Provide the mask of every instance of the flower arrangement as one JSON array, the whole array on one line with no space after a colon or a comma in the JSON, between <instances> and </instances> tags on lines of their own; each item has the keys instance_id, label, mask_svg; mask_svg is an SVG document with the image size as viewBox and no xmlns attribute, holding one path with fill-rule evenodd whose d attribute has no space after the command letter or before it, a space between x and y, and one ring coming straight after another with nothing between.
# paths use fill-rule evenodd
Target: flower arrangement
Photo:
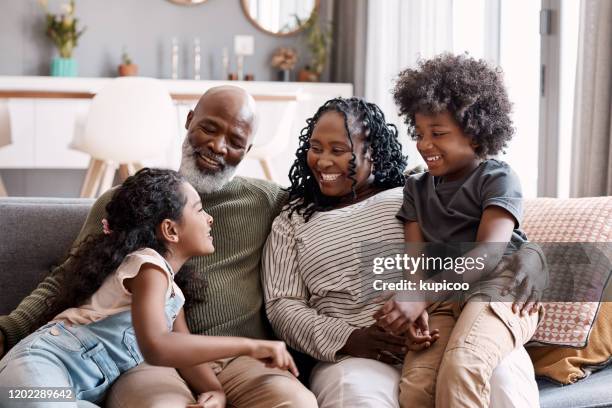
<instances>
[{"instance_id":1,"label":"flower arrangement","mask_svg":"<svg viewBox=\"0 0 612 408\"><path fill-rule=\"evenodd\" d=\"M274 67L281 70L292 70L295 66L298 60L297 53L295 49L287 47L279 47L275 52L272 57L271 64Z\"/></svg>"},{"instance_id":2,"label":"flower arrangement","mask_svg":"<svg viewBox=\"0 0 612 408\"><path fill-rule=\"evenodd\" d=\"M61 58L71 58L73 50L78 45L78 40L84 32L86 28L84 27L80 30L77 29L78 19L74 17L75 5L75 1L71 0L66 4L61 5L61 14L54 14L48 11L48 7L47 0L38 0L45 11L46 17L46 34L54 43L58 49Z\"/></svg>"}]
</instances>

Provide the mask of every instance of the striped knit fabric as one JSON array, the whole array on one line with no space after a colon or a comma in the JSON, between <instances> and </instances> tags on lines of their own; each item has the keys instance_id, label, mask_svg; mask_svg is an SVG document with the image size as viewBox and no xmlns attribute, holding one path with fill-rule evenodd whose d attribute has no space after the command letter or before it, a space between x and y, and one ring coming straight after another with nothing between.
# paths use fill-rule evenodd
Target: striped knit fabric
<instances>
[{"instance_id":1,"label":"striped knit fabric","mask_svg":"<svg viewBox=\"0 0 612 408\"><path fill-rule=\"evenodd\" d=\"M275 333L292 347L323 361L336 361L336 354L345 344L354 329L371 325L374 321L372 316L381 304L369 301L375 294L368 279L362 279L372 275L372 263L368 262L370 249L378 244L403 242L403 223L395 217L403 201L402 188L395 188L380 193L356 204L326 212L318 212L305 224L301 216L294 215L290 220L287 212L283 212L274 222L263 256L263 279L267 313Z\"/></svg>"},{"instance_id":2,"label":"striped knit fabric","mask_svg":"<svg viewBox=\"0 0 612 408\"><path fill-rule=\"evenodd\" d=\"M272 222L279 213L286 199L286 194L275 184L261 180L236 177L220 191L202 196L204 208L214 219L212 232L216 252L212 255L191 259L198 271L208 279L207 302L191 309L187 315L187 322L192 332L202 334L266 338L270 336L262 307L263 300L260 279L260 263L262 248L269 233ZM36 328L31 325L46 308L46 299L58 292L58 280L51 274L9 315L0 317L0 327L6 338L6 345L10 348ZM101 196L94 205L76 241L75 246L90 234L101 233L101 221L105 214L105 207L112 195L112 189Z\"/></svg>"}]
</instances>

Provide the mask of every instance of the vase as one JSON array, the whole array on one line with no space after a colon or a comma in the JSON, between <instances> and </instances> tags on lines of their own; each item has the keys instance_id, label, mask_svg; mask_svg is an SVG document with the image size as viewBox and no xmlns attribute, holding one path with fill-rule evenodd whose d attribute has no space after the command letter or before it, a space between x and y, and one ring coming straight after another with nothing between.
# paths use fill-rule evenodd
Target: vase
<instances>
[{"instance_id":1,"label":"vase","mask_svg":"<svg viewBox=\"0 0 612 408\"><path fill-rule=\"evenodd\" d=\"M134 64L120 64L118 68L118 72L119 76L137 76L138 74L138 65Z\"/></svg>"},{"instance_id":2,"label":"vase","mask_svg":"<svg viewBox=\"0 0 612 408\"><path fill-rule=\"evenodd\" d=\"M318 82L319 80L319 75L316 73L306 69L301 69L299 72L298 77L298 81L301 82Z\"/></svg>"},{"instance_id":3,"label":"vase","mask_svg":"<svg viewBox=\"0 0 612 408\"><path fill-rule=\"evenodd\" d=\"M283 70L278 71L278 77L279 81L290 82L291 70L287 69Z\"/></svg>"},{"instance_id":4,"label":"vase","mask_svg":"<svg viewBox=\"0 0 612 408\"><path fill-rule=\"evenodd\" d=\"M73 77L77 76L78 72L78 68L76 60L72 58L68 58L54 57L51 62L51 76L66 77Z\"/></svg>"}]
</instances>

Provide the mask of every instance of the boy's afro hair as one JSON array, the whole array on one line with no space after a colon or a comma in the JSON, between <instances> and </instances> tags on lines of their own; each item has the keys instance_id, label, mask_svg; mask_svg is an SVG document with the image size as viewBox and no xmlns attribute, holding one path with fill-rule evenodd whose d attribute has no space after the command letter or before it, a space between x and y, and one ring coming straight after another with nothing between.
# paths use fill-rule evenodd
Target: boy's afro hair
<instances>
[{"instance_id":1,"label":"boy's afro hair","mask_svg":"<svg viewBox=\"0 0 612 408\"><path fill-rule=\"evenodd\" d=\"M448 111L452 114L466 134L472 137L477 145L475 151L481 157L496 155L506 147L514 132L510 117L511 107L503 82L501 70L491 67L483 60L477 60L466 55L455 55L444 53L428 60L420 60L416 69L406 69L399 74L393 93L394 98L401 115L405 116L405 122L408 126L408 133L414 140L416 136L415 127L415 113L432 114Z\"/></svg>"}]
</instances>

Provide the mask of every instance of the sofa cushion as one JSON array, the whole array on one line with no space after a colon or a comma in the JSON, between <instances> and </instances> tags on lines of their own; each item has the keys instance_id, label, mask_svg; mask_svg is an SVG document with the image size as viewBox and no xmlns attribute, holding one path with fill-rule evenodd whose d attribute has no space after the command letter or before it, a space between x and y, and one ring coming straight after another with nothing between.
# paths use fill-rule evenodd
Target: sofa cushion
<instances>
[{"instance_id":1,"label":"sofa cushion","mask_svg":"<svg viewBox=\"0 0 612 408\"><path fill-rule=\"evenodd\" d=\"M536 373L540 376L544 376L562 384L570 384L582 379L595 369L610 363L612 359L612 331L609 323L612 319L612 302L604 302L601 306L598 317L592 331L587 347L580 349L576 349L564 347L531 347L527 349L534 363Z\"/></svg>"},{"instance_id":2,"label":"sofa cushion","mask_svg":"<svg viewBox=\"0 0 612 408\"><path fill-rule=\"evenodd\" d=\"M570 384L588 376L591 367L601 367L609 363L612 353L612 303L583 302L563 303L546 303L546 322L538 328L535 338L542 343L556 343L550 339L558 340L560 332L573 348L551 346L528 348L534 364L535 371L538 376L545 376L559 383ZM603 243L603 254L609 257L610 242L612 242L612 196L574 199L556 199L540 198L526 201L524 226L530 240L537 242L578 242ZM610 286L608 286L608 294L604 296L605 301L610 299ZM609 368L607 376L611 376ZM612 402L612 396L607 401ZM572 386L570 390L577 389Z\"/></svg>"},{"instance_id":3,"label":"sofa cushion","mask_svg":"<svg viewBox=\"0 0 612 408\"><path fill-rule=\"evenodd\" d=\"M536 242L609 242L612 238L612 196L602 197L574 198L570 199L544 198L529 199L525 200L525 211L523 226L530 240Z\"/></svg>"},{"instance_id":4,"label":"sofa cushion","mask_svg":"<svg viewBox=\"0 0 612 408\"><path fill-rule=\"evenodd\" d=\"M33 290L52 267L62 262L85 220L93 200L84 199L18 198L0 198L0 205L0 280L0 315L7 314L15 308L21 300Z\"/></svg>"},{"instance_id":5,"label":"sofa cushion","mask_svg":"<svg viewBox=\"0 0 612 408\"><path fill-rule=\"evenodd\" d=\"M540 390L540 400L541 408L556 408L560 407L569 408L581 408L612 407L612 366L593 374L584 380L572 385L561 386L544 379L538 379L538 386Z\"/></svg>"},{"instance_id":6,"label":"sofa cushion","mask_svg":"<svg viewBox=\"0 0 612 408\"><path fill-rule=\"evenodd\" d=\"M587 264L574 264L571 260L584 250L578 245L567 245L563 251L558 251L557 257L562 259L549 259L551 266L551 282L544 295L549 302L545 304L546 313L532 340L543 344L581 347L585 346L597 313L602 292L610 272L610 251L612 239L612 197L593 197L589 198L565 199L540 198L525 201L524 228L530 240L548 245L552 243L594 243L585 250L591 254L595 253L602 254L597 265ZM562 299L563 291L567 291L571 286L574 294L580 301L573 302L551 301ZM599 291L599 296L592 294Z\"/></svg>"}]
</instances>

